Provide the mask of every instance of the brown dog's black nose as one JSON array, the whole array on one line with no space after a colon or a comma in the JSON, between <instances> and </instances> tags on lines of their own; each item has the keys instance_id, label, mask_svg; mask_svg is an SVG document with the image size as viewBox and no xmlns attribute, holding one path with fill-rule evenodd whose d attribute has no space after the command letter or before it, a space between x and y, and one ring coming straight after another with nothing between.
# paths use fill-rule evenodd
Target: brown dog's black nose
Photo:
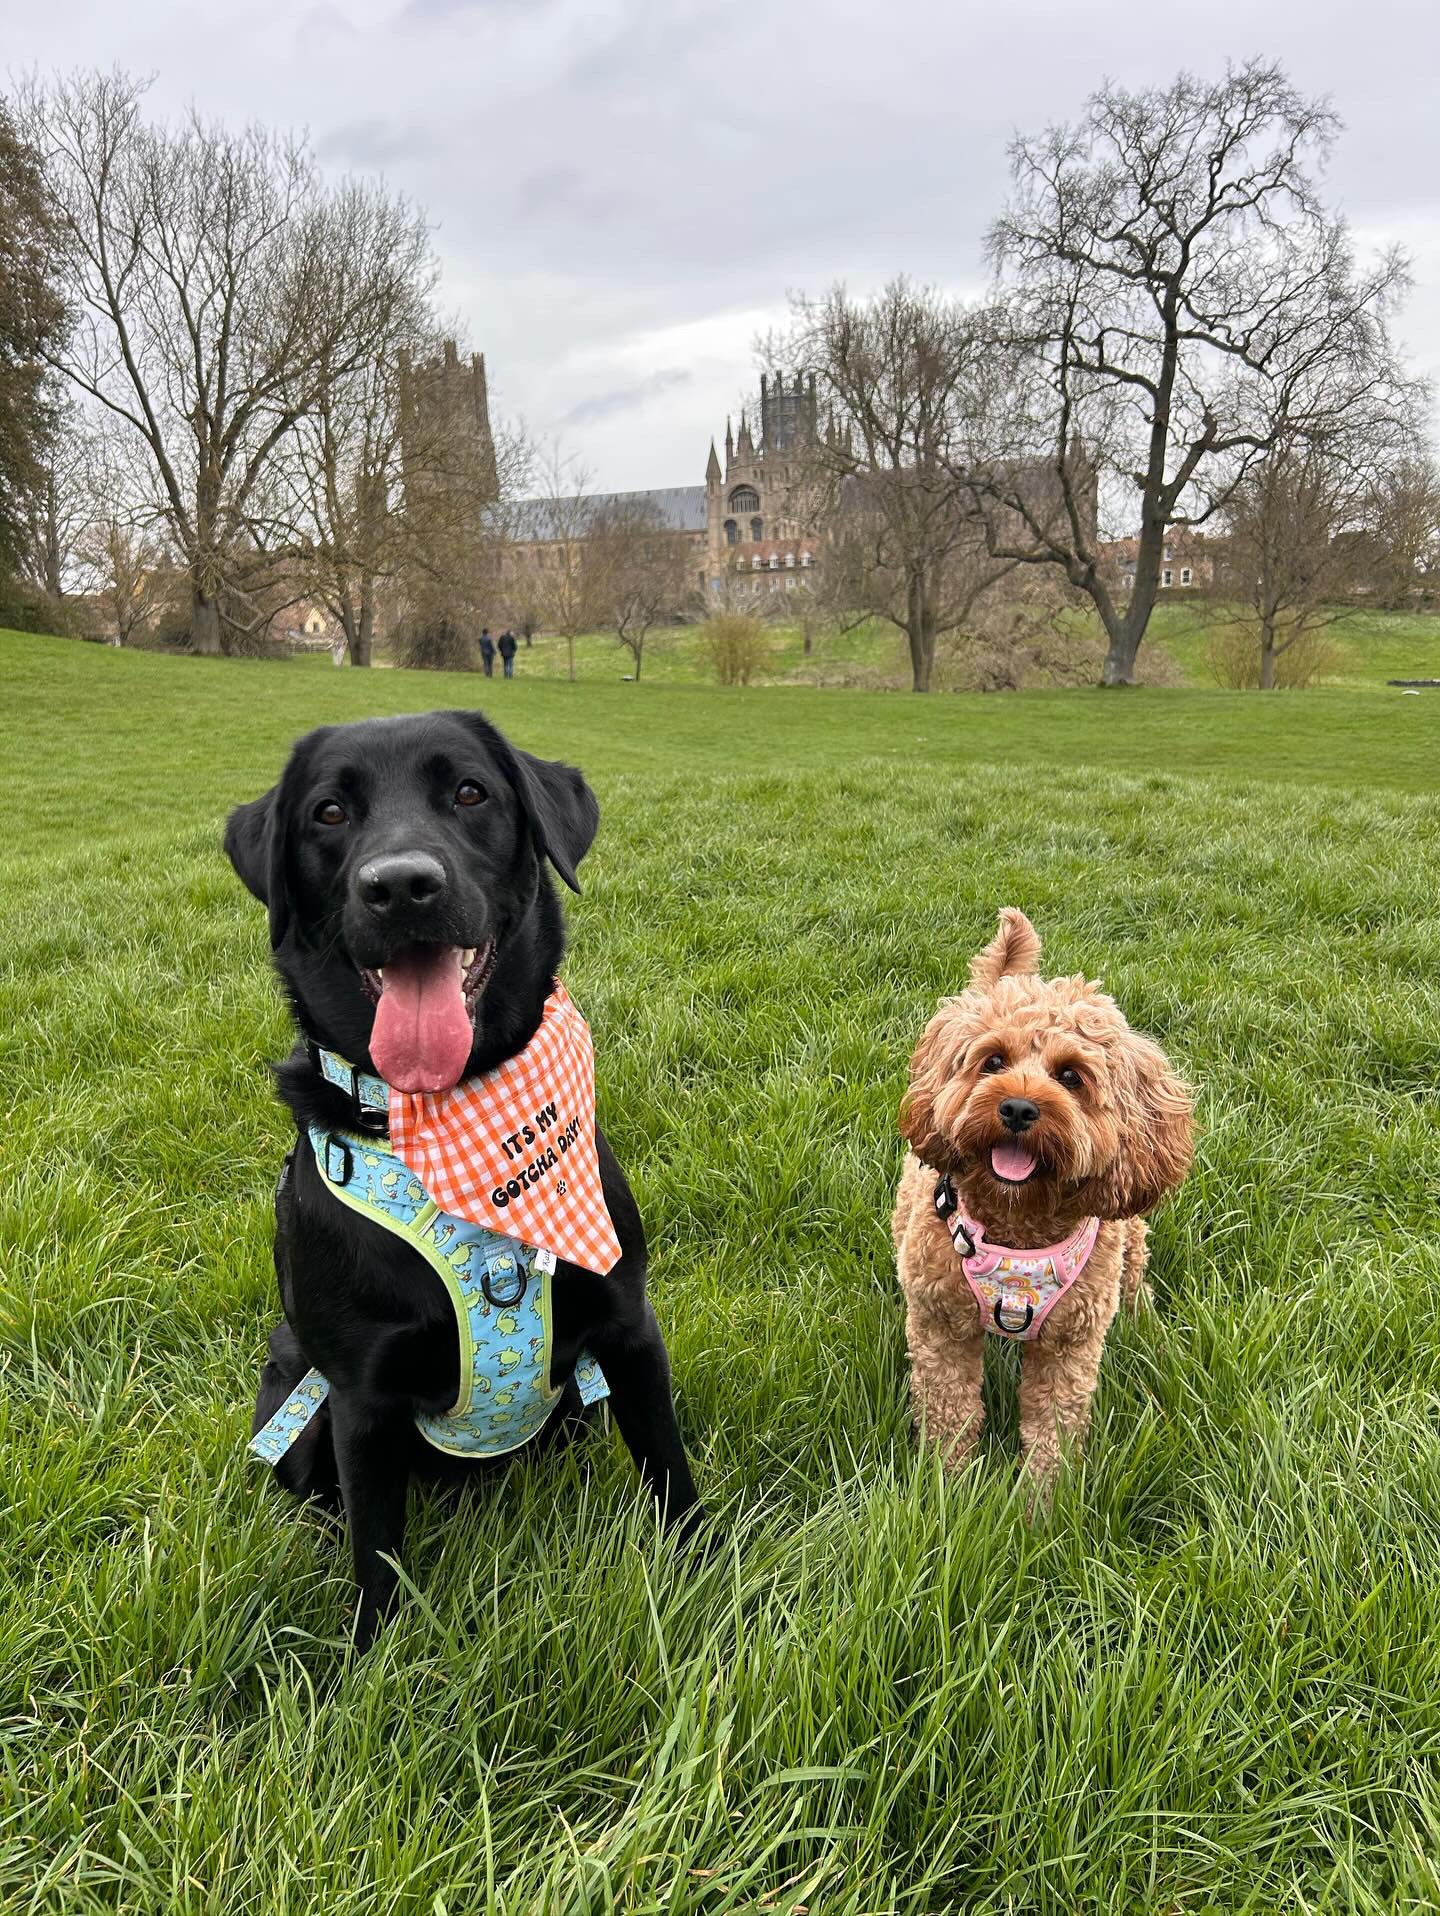
<instances>
[{"instance_id":1,"label":"brown dog's black nose","mask_svg":"<svg viewBox=\"0 0 1440 1916\"><path fill-rule=\"evenodd\" d=\"M397 908L431 905L439 899L446 887L446 872L437 858L422 852L407 852L378 857L366 863L358 872L357 887L362 901L378 917L384 918Z\"/></svg>"},{"instance_id":2,"label":"brown dog's black nose","mask_svg":"<svg viewBox=\"0 0 1440 1916\"><path fill-rule=\"evenodd\" d=\"M1038 1120L1040 1113L1038 1106L1028 1099L1011 1097L1003 1100L998 1107L998 1115L1007 1129L1017 1136L1023 1134Z\"/></svg>"}]
</instances>

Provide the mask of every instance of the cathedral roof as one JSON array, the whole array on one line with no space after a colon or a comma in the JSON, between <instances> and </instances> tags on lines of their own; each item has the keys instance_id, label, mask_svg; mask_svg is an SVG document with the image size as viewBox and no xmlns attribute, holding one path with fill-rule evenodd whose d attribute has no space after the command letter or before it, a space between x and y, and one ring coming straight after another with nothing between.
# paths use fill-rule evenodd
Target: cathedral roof
<instances>
[{"instance_id":1,"label":"cathedral roof","mask_svg":"<svg viewBox=\"0 0 1440 1916\"><path fill-rule=\"evenodd\" d=\"M676 532L704 532L707 522L707 492L704 484L625 492L584 495L587 504L597 510L616 504L642 503L650 507ZM556 536L553 530L557 516L564 522L563 507L574 503L573 499L563 501L558 516L553 501L541 498L518 501L503 508L506 531L513 540L545 542Z\"/></svg>"}]
</instances>

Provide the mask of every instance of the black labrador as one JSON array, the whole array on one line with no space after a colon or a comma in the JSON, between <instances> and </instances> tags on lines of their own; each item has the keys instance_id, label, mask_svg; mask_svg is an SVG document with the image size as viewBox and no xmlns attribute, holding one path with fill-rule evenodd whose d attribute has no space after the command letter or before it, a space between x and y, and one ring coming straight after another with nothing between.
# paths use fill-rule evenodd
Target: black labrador
<instances>
[{"instance_id":1,"label":"black labrador","mask_svg":"<svg viewBox=\"0 0 1440 1916\"><path fill-rule=\"evenodd\" d=\"M277 786L229 815L224 848L244 884L267 908L274 956L301 1038L276 1078L300 1132L277 1191L275 1258L284 1321L272 1335L254 1416L258 1432L312 1365L330 1381L330 1398L276 1470L288 1490L346 1513L360 1594L356 1641L366 1647L394 1598L411 1474L457 1482L486 1467L435 1451L415 1428L416 1411L442 1412L457 1400L460 1344L453 1310L441 1281L414 1249L331 1195L315 1164L306 1127L354 1129L352 1098L320 1075L317 1046L374 1072L370 1044L385 968L427 963L427 948L449 947L462 974L470 1051L457 1077L489 1071L522 1049L536 1032L563 952L564 922L544 861L577 891L575 869L598 828L598 802L579 771L517 750L478 712L442 711L321 728L298 740ZM584 1349L601 1363L619 1429L667 1524L693 1530L701 1511L675 1419L666 1347L646 1293L647 1252L640 1216L623 1172L596 1127L604 1195L623 1253L606 1277L560 1262L553 1278L552 1383L570 1380L538 1442L553 1441L584 1420L572 1369Z\"/></svg>"}]
</instances>

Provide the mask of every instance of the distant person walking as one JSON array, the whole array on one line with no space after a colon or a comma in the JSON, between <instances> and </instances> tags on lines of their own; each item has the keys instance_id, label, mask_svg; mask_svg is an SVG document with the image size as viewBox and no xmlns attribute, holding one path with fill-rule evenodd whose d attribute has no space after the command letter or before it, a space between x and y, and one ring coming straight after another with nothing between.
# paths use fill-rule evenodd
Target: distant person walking
<instances>
[{"instance_id":1,"label":"distant person walking","mask_svg":"<svg viewBox=\"0 0 1440 1916\"><path fill-rule=\"evenodd\" d=\"M518 647L514 634L508 629L501 634L498 644L499 652L503 662L503 670L505 678L512 678L514 674L514 662Z\"/></svg>"},{"instance_id":2,"label":"distant person walking","mask_svg":"<svg viewBox=\"0 0 1440 1916\"><path fill-rule=\"evenodd\" d=\"M345 666L346 661L348 644L346 635L343 628L334 633L330 642L330 651L332 659L332 665L337 668Z\"/></svg>"},{"instance_id":3,"label":"distant person walking","mask_svg":"<svg viewBox=\"0 0 1440 1916\"><path fill-rule=\"evenodd\" d=\"M482 629L479 641L479 647L484 673L488 677L493 676L493 667L496 649L494 641L487 627Z\"/></svg>"}]
</instances>

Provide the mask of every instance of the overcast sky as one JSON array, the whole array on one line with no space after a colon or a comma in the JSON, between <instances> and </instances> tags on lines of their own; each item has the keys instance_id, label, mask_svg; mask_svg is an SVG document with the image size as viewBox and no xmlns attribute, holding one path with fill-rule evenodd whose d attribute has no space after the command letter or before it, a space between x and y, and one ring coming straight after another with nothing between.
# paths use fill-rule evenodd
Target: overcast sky
<instances>
[{"instance_id":1,"label":"overcast sky","mask_svg":"<svg viewBox=\"0 0 1440 1916\"><path fill-rule=\"evenodd\" d=\"M444 270L443 303L488 357L494 408L581 457L603 487L696 483L727 412L755 382L755 335L783 317L788 292L838 280L869 290L899 271L963 291L982 287L981 236L1006 192L1006 145L1013 132L1074 116L1102 76L1133 85L1169 80L1182 65L1210 76L1230 57L1279 56L1305 91L1331 95L1347 126L1329 172L1329 191L1366 248L1398 239L1413 255L1417 285L1400 328L1418 363L1440 375L1440 9L1397 1L1261 0L1158 11L1112 0L1060 5L1033 0L729 0L320 0L124 0L0 0L5 57L12 70L115 64L156 77L151 102L165 115L192 103L235 124L251 118L307 128L327 169L378 171L429 209Z\"/></svg>"}]
</instances>

